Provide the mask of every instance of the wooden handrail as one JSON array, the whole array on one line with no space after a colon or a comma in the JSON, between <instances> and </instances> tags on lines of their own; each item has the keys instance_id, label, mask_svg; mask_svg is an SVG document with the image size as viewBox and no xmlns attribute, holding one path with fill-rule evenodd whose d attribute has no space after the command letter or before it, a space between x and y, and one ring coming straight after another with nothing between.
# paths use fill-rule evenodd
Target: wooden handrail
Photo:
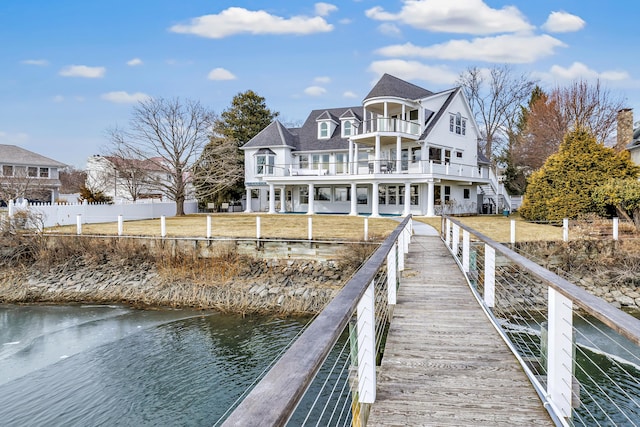
<instances>
[{"instance_id":1,"label":"wooden handrail","mask_svg":"<svg viewBox=\"0 0 640 427\"><path fill-rule=\"evenodd\" d=\"M581 288L503 245L452 218L448 217L451 222L474 235L513 262L546 282L549 286L568 298L579 307L618 333L640 346L640 320L610 305L600 298L593 295ZM443 234L445 229L443 225L442 229Z\"/></svg>"},{"instance_id":2,"label":"wooden handrail","mask_svg":"<svg viewBox=\"0 0 640 427\"><path fill-rule=\"evenodd\" d=\"M284 426L292 414L329 353L347 325L364 293L375 277L381 266L385 264L387 255L411 218L410 214L388 237L311 324L238 406L222 426Z\"/></svg>"}]
</instances>

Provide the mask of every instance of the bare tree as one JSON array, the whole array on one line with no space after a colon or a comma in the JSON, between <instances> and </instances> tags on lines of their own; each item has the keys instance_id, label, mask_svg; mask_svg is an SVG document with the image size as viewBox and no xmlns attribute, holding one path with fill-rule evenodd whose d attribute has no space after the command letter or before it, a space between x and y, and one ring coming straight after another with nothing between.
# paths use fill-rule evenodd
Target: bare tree
<instances>
[{"instance_id":1,"label":"bare tree","mask_svg":"<svg viewBox=\"0 0 640 427\"><path fill-rule=\"evenodd\" d=\"M104 158L108 161L108 166L105 172L106 178L113 182L115 188L125 193L128 199L135 201L142 197L149 195L154 189L158 188L158 183L159 179L153 174L156 165L152 160L140 158L138 152L123 144L115 144L109 155Z\"/></svg>"},{"instance_id":2,"label":"bare tree","mask_svg":"<svg viewBox=\"0 0 640 427\"><path fill-rule=\"evenodd\" d=\"M212 137L210 142L205 148L194 169L194 181L197 191L198 200L210 200L220 203L232 193L238 182L241 182L244 178L244 164L242 156L238 154L238 149L236 141L232 139L223 137Z\"/></svg>"},{"instance_id":3,"label":"bare tree","mask_svg":"<svg viewBox=\"0 0 640 427\"><path fill-rule=\"evenodd\" d=\"M163 177L152 184L162 190L165 195L176 202L177 215L184 215L184 202L193 179L192 169L205 145L208 143L215 117L214 113L204 108L198 101L156 98L140 102L134 109L128 130L113 130L110 135L113 146L129 153L137 159L153 162L154 169L163 172Z\"/></svg>"},{"instance_id":4,"label":"bare tree","mask_svg":"<svg viewBox=\"0 0 640 427\"><path fill-rule=\"evenodd\" d=\"M20 198L39 199L49 198L50 190L45 185L42 179L38 179L37 172L32 171L32 168L21 166L10 166L4 165L3 175L0 179L0 200L7 201Z\"/></svg>"},{"instance_id":5,"label":"bare tree","mask_svg":"<svg viewBox=\"0 0 640 427\"><path fill-rule=\"evenodd\" d=\"M68 166L59 172L59 178L61 183L61 187L60 192L70 194L73 193L79 193L81 188L85 185L87 175L85 171L77 169L72 166Z\"/></svg>"},{"instance_id":6,"label":"bare tree","mask_svg":"<svg viewBox=\"0 0 640 427\"><path fill-rule=\"evenodd\" d=\"M515 75L510 66L502 65L485 70L475 67L471 67L461 73L457 82L462 87L469 102L476 121L480 126L483 139L481 143L484 155L491 160L496 158L498 151L496 145L501 142L505 142L508 122L519 113L521 105L525 103L536 83L527 74Z\"/></svg>"}]
</instances>

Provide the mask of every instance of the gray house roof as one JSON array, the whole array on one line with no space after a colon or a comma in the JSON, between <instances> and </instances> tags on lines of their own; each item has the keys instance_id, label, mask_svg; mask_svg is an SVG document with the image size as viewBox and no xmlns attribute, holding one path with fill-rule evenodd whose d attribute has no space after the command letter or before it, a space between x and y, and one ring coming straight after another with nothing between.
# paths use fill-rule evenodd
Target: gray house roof
<instances>
[{"instance_id":1,"label":"gray house roof","mask_svg":"<svg viewBox=\"0 0 640 427\"><path fill-rule=\"evenodd\" d=\"M348 140L341 137L341 126L337 126L330 138L326 139L318 139L318 125L316 121L319 116L324 118L331 117L339 123L339 119L336 119L350 110L355 120L362 121L363 109L360 105L360 107L349 107L314 110L310 113L307 119L298 131L298 139L296 149L300 151L323 150L348 149Z\"/></svg>"},{"instance_id":2,"label":"gray house roof","mask_svg":"<svg viewBox=\"0 0 640 427\"><path fill-rule=\"evenodd\" d=\"M434 94L433 92L410 83L393 76L385 73L376 84L365 98L365 100L372 98L379 97L390 96L414 100L420 99Z\"/></svg>"},{"instance_id":3,"label":"gray house roof","mask_svg":"<svg viewBox=\"0 0 640 427\"><path fill-rule=\"evenodd\" d=\"M277 120L276 119L245 144L242 148L270 147L279 146L285 146L296 147L296 142L297 138L295 134L291 132L296 130L294 129L288 129Z\"/></svg>"},{"instance_id":4,"label":"gray house roof","mask_svg":"<svg viewBox=\"0 0 640 427\"><path fill-rule=\"evenodd\" d=\"M14 145L0 144L0 164L27 166L58 167L65 167L68 165L65 164L30 151Z\"/></svg>"}]
</instances>

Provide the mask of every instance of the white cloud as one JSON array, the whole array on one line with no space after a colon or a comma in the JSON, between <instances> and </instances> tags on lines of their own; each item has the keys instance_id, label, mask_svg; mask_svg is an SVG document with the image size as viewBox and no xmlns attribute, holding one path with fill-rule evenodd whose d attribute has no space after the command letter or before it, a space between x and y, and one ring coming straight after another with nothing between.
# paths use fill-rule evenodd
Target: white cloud
<instances>
[{"instance_id":1,"label":"white cloud","mask_svg":"<svg viewBox=\"0 0 640 427\"><path fill-rule=\"evenodd\" d=\"M572 32L580 30L586 25L585 21L578 16L565 12L554 11L550 13L549 17L542 27L546 31L559 33L566 32Z\"/></svg>"},{"instance_id":2,"label":"white cloud","mask_svg":"<svg viewBox=\"0 0 640 427\"><path fill-rule=\"evenodd\" d=\"M549 73L539 73L539 77L545 80L552 81L562 80L569 81L580 79L599 79L613 82L630 79L630 75L625 71L610 70L599 72L590 68L586 65L580 62L575 62L568 67L564 67L557 65L551 66Z\"/></svg>"},{"instance_id":3,"label":"white cloud","mask_svg":"<svg viewBox=\"0 0 640 427\"><path fill-rule=\"evenodd\" d=\"M322 87L318 86L309 86L311 87L307 87L304 91L304 93L310 96L320 96L326 93L326 89Z\"/></svg>"},{"instance_id":4,"label":"white cloud","mask_svg":"<svg viewBox=\"0 0 640 427\"><path fill-rule=\"evenodd\" d=\"M357 94L351 91L346 91L343 93L343 97L348 98L356 98L358 97Z\"/></svg>"},{"instance_id":5,"label":"white cloud","mask_svg":"<svg viewBox=\"0 0 640 427\"><path fill-rule=\"evenodd\" d=\"M83 65L71 65L62 69L59 73L59 75L66 77L98 78L103 78L106 72L106 67L90 67Z\"/></svg>"},{"instance_id":6,"label":"white cloud","mask_svg":"<svg viewBox=\"0 0 640 427\"><path fill-rule=\"evenodd\" d=\"M55 103L60 103L64 101L65 97L61 95L57 95L53 97L52 100Z\"/></svg>"},{"instance_id":7,"label":"white cloud","mask_svg":"<svg viewBox=\"0 0 640 427\"><path fill-rule=\"evenodd\" d=\"M112 91L101 95L101 99L115 103L121 103L130 104L139 102L144 101L151 97L145 93L137 92L130 94L124 91Z\"/></svg>"},{"instance_id":8,"label":"white cloud","mask_svg":"<svg viewBox=\"0 0 640 427\"><path fill-rule=\"evenodd\" d=\"M396 37L401 35L401 31L395 24L389 23L384 23L379 26L378 27L378 31L383 34Z\"/></svg>"},{"instance_id":9,"label":"white cloud","mask_svg":"<svg viewBox=\"0 0 640 427\"><path fill-rule=\"evenodd\" d=\"M314 78L314 82L320 84L327 84L331 82L331 78L327 76L321 76Z\"/></svg>"},{"instance_id":10,"label":"white cloud","mask_svg":"<svg viewBox=\"0 0 640 427\"><path fill-rule=\"evenodd\" d=\"M24 60L20 62L23 64L28 65L41 66L45 66L49 65L49 62L47 60L41 59L27 59L29 60Z\"/></svg>"},{"instance_id":11,"label":"white cloud","mask_svg":"<svg viewBox=\"0 0 640 427\"><path fill-rule=\"evenodd\" d=\"M494 9L490 7L481 0L405 0L402 9L397 13L386 12L380 5L366 11L366 16L374 20L387 21L406 24L413 27L434 32L440 32L474 34L489 34L532 30L533 26L529 23L524 15L514 6L506 6L501 9Z\"/></svg>"},{"instance_id":12,"label":"white cloud","mask_svg":"<svg viewBox=\"0 0 640 427\"><path fill-rule=\"evenodd\" d=\"M303 35L321 32L328 32L333 30L333 25L327 23L324 18L318 16L314 17L298 16L287 18L272 15L264 11L252 11L238 7L230 7L217 14L206 15L194 18L187 24L180 24L172 26L169 30L176 33L191 34L203 37L216 39L242 33L255 34L292 34Z\"/></svg>"},{"instance_id":13,"label":"white cloud","mask_svg":"<svg viewBox=\"0 0 640 427\"><path fill-rule=\"evenodd\" d=\"M143 64L143 61L139 58L134 58L130 60L125 63L130 66L138 66Z\"/></svg>"},{"instance_id":14,"label":"white cloud","mask_svg":"<svg viewBox=\"0 0 640 427\"><path fill-rule=\"evenodd\" d=\"M209 73L207 78L210 80L233 80L237 78L234 74L227 70L223 68L216 68L212 70Z\"/></svg>"},{"instance_id":15,"label":"white cloud","mask_svg":"<svg viewBox=\"0 0 640 427\"><path fill-rule=\"evenodd\" d=\"M408 43L401 45L392 45L378 49L376 53L389 57L413 57L432 58L448 60L468 60L507 63L531 63L543 58L554 54L556 48L566 46L563 42L548 35L513 35L509 34L492 37L485 37L468 40L451 40L447 42L426 47L421 47Z\"/></svg>"},{"instance_id":16,"label":"white cloud","mask_svg":"<svg viewBox=\"0 0 640 427\"><path fill-rule=\"evenodd\" d=\"M376 74L376 82L385 72L406 80L421 80L433 83L439 85L451 85L455 83L458 78L458 74L443 66L434 66L426 65L417 61L409 61L397 59L389 60L375 61L370 64L369 70Z\"/></svg>"},{"instance_id":17,"label":"white cloud","mask_svg":"<svg viewBox=\"0 0 640 427\"><path fill-rule=\"evenodd\" d=\"M338 21L339 23L344 25L351 24L352 22L352 20L348 18L343 18Z\"/></svg>"},{"instance_id":18,"label":"white cloud","mask_svg":"<svg viewBox=\"0 0 640 427\"><path fill-rule=\"evenodd\" d=\"M338 10L338 7L332 4L321 2L315 4L315 14L319 16L327 16L331 13Z\"/></svg>"}]
</instances>

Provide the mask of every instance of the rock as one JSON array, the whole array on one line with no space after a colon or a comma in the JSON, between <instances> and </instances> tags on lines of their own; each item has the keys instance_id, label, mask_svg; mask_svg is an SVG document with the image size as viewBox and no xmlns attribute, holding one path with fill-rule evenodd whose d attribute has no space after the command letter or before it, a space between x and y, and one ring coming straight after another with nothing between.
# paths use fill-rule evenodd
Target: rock
<instances>
[{"instance_id":1,"label":"rock","mask_svg":"<svg viewBox=\"0 0 640 427\"><path fill-rule=\"evenodd\" d=\"M615 299L620 305L625 306L634 306L635 304L635 300L625 295L619 295L621 296L616 296Z\"/></svg>"}]
</instances>

